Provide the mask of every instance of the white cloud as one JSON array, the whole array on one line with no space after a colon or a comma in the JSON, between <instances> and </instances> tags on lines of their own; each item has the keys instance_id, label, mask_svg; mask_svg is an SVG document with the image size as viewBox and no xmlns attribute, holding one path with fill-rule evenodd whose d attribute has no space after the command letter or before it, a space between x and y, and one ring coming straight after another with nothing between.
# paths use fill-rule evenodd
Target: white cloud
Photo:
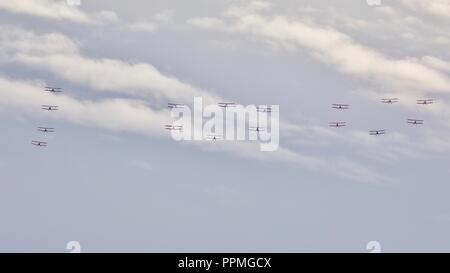
<instances>
[{"instance_id":1,"label":"white cloud","mask_svg":"<svg viewBox=\"0 0 450 273\"><path fill-rule=\"evenodd\" d=\"M0 25L0 41L2 45L0 52L6 58L11 55L21 54L22 55L38 55L61 54L77 54L79 45L74 41L64 35L57 33L50 33L42 35L36 35L35 33L26 31L23 29L7 25Z\"/></svg>"},{"instance_id":2,"label":"white cloud","mask_svg":"<svg viewBox=\"0 0 450 273\"><path fill-rule=\"evenodd\" d=\"M120 60L110 59L95 59L84 57L80 52L80 44L61 34L38 34L18 28L9 26L0 26L0 41L4 47L0 49L1 56L8 61L22 64L38 69L48 70L64 79L79 85L86 85L96 90L111 91L143 98L151 97L175 100L190 103L194 96L202 96L206 103L215 103L223 99L213 94L197 87L182 82L171 76L164 75L151 65L146 63L131 64ZM77 113L83 112L90 114L85 116L71 115L65 117L67 121L75 122L84 125L90 125L112 130L122 130L151 135L148 128L139 126L141 124L139 115L150 116L154 111L138 100L127 100L118 99L98 102L84 102L72 101L72 107L63 107ZM293 162L312 169L326 168L331 173L342 173L341 169L334 169L335 163L312 156L305 156L284 148L275 153L263 154L258 151L258 145L242 143L225 143L213 145L200 144L200 148L217 149L234 154L257 159ZM124 123L112 123L106 122L102 124L104 119L108 118L110 113L114 112L113 117L118 114L117 120ZM162 123L158 123L155 134L160 136ZM126 120L137 120L129 125L123 126ZM143 112L138 114L133 111L133 107ZM130 119L127 116L127 112L132 110ZM64 106L64 100L57 103ZM350 168L346 173L353 173ZM155 118L161 117L160 112ZM132 128L126 127L135 124ZM369 170L361 166L361 169ZM87 108L82 109L81 105Z\"/></svg>"},{"instance_id":3,"label":"white cloud","mask_svg":"<svg viewBox=\"0 0 450 273\"><path fill-rule=\"evenodd\" d=\"M439 18L450 19L450 2L447 0L431 0L433 1L427 0L401 0L401 3L407 7L415 11L420 12L424 12L430 15L431 15L435 16Z\"/></svg>"},{"instance_id":4,"label":"white cloud","mask_svg":"<svg viewBox=\"0 0 450 273\"><path fill-rule=\"evenodd\" d=\"M31 117L58 119L85 126L97 127L114 131L125 131L153 136L163 136L164 132L161 129L165 123L170 122L169 113L166 111L155 111L150 108L143 102L138 100L122 99L110 99L98 101L93 101L87 100L81 101L65 95L57 96L50 96L42 92L43 84L32 82L23 82L10 80L0 76L0 90L1 88L0 105L4 108L27 114ZM60 106L61 110L56 113L50 113L40 110L41 104L52 104Z\"/></svg>"},{"instance_id":5,"label":"white cloud","mask_svg":"<svg viewBox=\"0 0 450 273\"><path fill-rule=\"evenodd\" d=\"M422 60L424 63L426 65L435 69L450 73L450 63L441 59L431 56L426 56L422 58Z\"/></svg>"},{"instance_id":6,"label":"white cloud","mask_svg":"<svg viewBox=\"0 0 450 273\"><path fill-rule=\"evenodd\" d=\"M90 13L85 12L79 8L82 6L72 5L68 5L64 0L35 0L31 1L27 0L17 0L13 1L5 0L0 0L0 9L11 13L28 15L49 20L65 21L88 25L96 25L115 24L115 26L119 28L136 32L156 32L162 24L166 24L171 23L175 12L171 10L164 10L153 15L150 20L144 19L133 22L132 23L122 22L118 15L114 11L106 10ZM117 24L121 22L121 26Z\"/></svg>"},{"instance_id":7,"label":"white cloud","mask_svg":"<svg viewBox=\"0 0 450 273\"><path fill-rule=\"evenodd\" d=\"M98 59L87 58L80 54L78 44L62 34L47 34L41 35L18 28L9 26L0 26L0 42L3 46L0 50L0 55L8 61L23 64L38 69L48 70L68 81L78 84L86 85L97 90L117 92L138 97L175 100L186 103L191 102L194 96L200 96L210 103L217 103L221 99L208 91L197 88L187 83L184 83L172 76L165 75L149 63L130 63L119 60L102 58Z\"/></svg>"},{"instance_id":8,"label":"white cloud","mask_svg":"<svg viewBox=\"0 0 450 273\"><path fill-rule=\"evenodd\" d=\"M193 18L188 20L187 22L192 25L198 27L205 29L215 29L215 30L219 29L226 30L227 28L226 24L221 20L217 18L211 17L203 17L199 18Z\"/></svg>"},{"instance_id":9,"label":"white cloud","mask_svg":"<svg viewBox=\"0 0 450 273\"><path fill-rule=\"evenodd\" d=\"M22 14L39 17L52 20L70 21L70 22L86 24L97 24L105 22L118 20L117 15L111 11L101 11L97 13L88 14L80 10L77 6L69 5L65 1L49 0L35 0L31 1L27 0L16 0L12 1L8 0L0 0L0 9L11 13Z\"/></svg>"},{"instance_id":10,"label":"white cloud","mask_svg":"<svg viewBox=\"0 0 450 273\"><path fill-rule=\"evenodd\" d=\"M424 94L430 92L448 92L450 88L450 80L446 74L422 64L420 60L407 58L399 59L387 56L371 48L356 42L349 36L332 28L319 26L282 16L265 16L254 12L246 13L246 9L232 8L232 12L226 13L231 19L226 28L227 32L249 34L265 42L269 41L280 44L282 48L295 46L300 50L307 50L315 57L322 61L335 67L340 72L366 80L388 88L402 91L409 90ZM210 18L198 18L189 20L199 27L211 28L217 25L217 30L224 30L223 26L216 23L212 24L214 20Z\"/></svg>"},{"instance_id":11,"label":"white cloud","mask_svg":"<svg viewBox=\"0 0 450 273\"><path fill-rule=\"evenodd\" d=\"M172 22L173 18L175 14L176 13L172 10L164 10L162 11L157 13L153 15L153 20L162 23L168 23Z\"/></svg>"},{"instance_id":12,"label":"white cloud","mask_svg":"<svg viewBox=\"0 0 450 273\"><path fill-rule=\"evenodd\" d=\"M448 26L440 20L431 20L422 16L413 16L410 10L386 5L373 9L368 13L355 13L355 10L333 5L326 9L312 9L308 7L301 8L298 17L302 22L312 24L325 26L331 26L336 30L350 34L356 39L364 41L371 41L371 45L376 45L377 49L385 53L395 52L397 55L406 56L409 54L416 54L420 51L427 52L431 50L439 52L449 43L450 34Z\"/></svg>"},{"instance_id":13,"label":"white cloud","mask_svg":"<svg viewBox=\"0 0 450 273\"><path fill-rule=\"evenodd\" d=\"M157 31L164 25L169 24L172 22L174 14L175 14L174 11L170 10L165 10L160 12L153 15L151 19L142 19L137 21L133 23L128 24L127 28L132 31L138 32L139 31L144 32L148 32L152 33Z\"/></svg>"},{"instance_id":14,"label":"white cloud","mask_svg":"<svg viewBox=\"0 0 450 273\"><path fill-rule=\"evenodd\" d=\"M156 32L158 29L159 28L157 24L153 22L149 21L139 21L129 25L128 28L133 31L137 31L152 32Z\"/></svg>"}]
</instances>

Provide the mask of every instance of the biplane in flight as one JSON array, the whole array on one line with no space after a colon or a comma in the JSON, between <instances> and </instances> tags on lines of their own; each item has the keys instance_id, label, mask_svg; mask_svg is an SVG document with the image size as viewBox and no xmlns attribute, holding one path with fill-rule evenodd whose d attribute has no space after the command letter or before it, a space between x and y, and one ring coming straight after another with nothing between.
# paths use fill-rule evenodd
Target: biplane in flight
<instances>
[{"instance_id":1,"label":"biplane in flight","mask_svg":"<svg viewBox=\"0 0 450 273\"><path fill-rule=\"evenodd\" d=\"M54 128L46 127L38 127L37 130L41 132L47 133L51 133L55 132L55 129Z\"/></svg>"},{"instance_id":2,"label":"biplane in flight","mask_svg":"<svg viewBox=\"0 0 450 273\"><path fill-rule=\"evenodd\" d=\"M381 102L387 104L391 104L398 103L399 101L399 99L397 98L384 98L386 99L382 99Z\"/></svg>"},{"instance_id":3,"label":"biplane in flight","mask_svg":"<svg viewBox=\"0 0 450 273\"><path fill-rule=\"evenodd\" d=\"M414 125L422 125L424 124L424 120L413 119L409 119L408 118L407 123Z\"/></svg>"},{"instance_id":4,"label":"biplane in flight","mask_svg":"<svg viewBox=\"0 0 450 273\"><path fill-rule=\"evenodd\" d=\"M249 127L250 132L251 131L260 132L265 131L265 128L257 126L258 127Z\"/></svg>"},{"instance_id":5,"label":"biplane in flight","mask_svg":"<svg viewBox=\"0 0 450 273\"><path fill-rule=\"evenodd\" d=\"M368 132L370 133L368 134L375 136L383 135L386 134L386 130L372 130Z\"/></svg>"},{"instance_id":6,"label":"biplane in flight","mask_svg":"<svg viewBox=\"0 0 450 273\"><path fill-rule=\"evenodd\" d=\"M177 108L184 108L185 106L184 104L172 103L168 103L168 108L172 109Z\"/></svg>"},{"instance_id":7,"label":"biplane in flight","mask_svg":"<svg viewBox=\"0 0 450 273\"><path fill-rule=\"evenodd\" d=\"M207 139L213 141L223 140L223 137L218 135L207 135Z\"/></svg>"},{"instance_id":8,"label":"biplane in flight","mask_svg":"<svg viewBox=\"0 0 450 273\"><path fill-rule=\"evenodd\" d=\"M345 122L329 122L329 126L332 127L338 128L343 127L344 127L348 124Z\"/></svg>"},{"instance_id":9,"label":"biplane in flight","mask_svg":"<svg viewBox=\"0 0 450 273\"><path fill-rule=\"evenodd\" d=\"M44 110L51 111L55 111L59 110L59 106L49 105L42 105L42 109Z\"/></svg>"},{"instance_id":10,"label":"biplane in flight","mask_svg":"<svg viewBox=\"0 0 450 273\"><path fill-rule=\"evenodd\" d=\"M180 131L180 133L183 129L183 126L179 125L165 125L165 129L167 130L174 131Z\"/></svg>"},{"instance_id":11,"label":"biplane in flight","mask_svg":"<svg viewBox=\"0 0 450 273\"><path fill-rule=\"evenodd\" d=\"M236 103L230 102L221 102L217 104L219 105L218 106L227 109L225 108L236 107Z\"/></svg>"},{"instance_id":12,"label":"biplane in flight","mask_svg":"<svg viewBox=\"0 0 450 273\"><path fill-rule=\"evenodd\" d=\"M350 106L347 104L332 104L332 108L340 110L348 110Z\"/></svg>"},{"instance_id":13,"label":"biplane in flight","mask_svg":"<svg viewBox=\"0 0 450 273\"><path fill-rule=\"evenodd\" d=\"M420 99L422 100L417 100L417 104L422 105L427 105L432 104L434 103L434 99Z\"/></svg>"},{"instance_id":14,"label":"biplane in flight","mask_svg":"<svg viewBox=\"0 0 450 273\"><path fill-rule=\"evenodd\" d=\"M62 92L62 88L56 87L54 87L46 86L45 89L46 92L54 93L58 93Z\"/></svg>"},{"instance_id":15,"label":"biplane in flight","mask_svg":"<svg viewBox=\"0 0 450 273\"><path fill-rule=\"evenodd\" d=\"M42 147L47 147L48 145L48 143L46 142L41 141L37 141L33 140L31 143L32 145Z\"/></svg>"}]
</instances>

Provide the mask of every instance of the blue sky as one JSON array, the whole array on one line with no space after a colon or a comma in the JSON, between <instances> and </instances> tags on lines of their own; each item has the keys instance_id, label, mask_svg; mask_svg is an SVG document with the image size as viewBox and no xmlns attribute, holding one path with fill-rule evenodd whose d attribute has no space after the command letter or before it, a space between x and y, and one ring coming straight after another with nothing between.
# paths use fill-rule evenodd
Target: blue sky
<instances>
[{"instance_id":1,"label":"blue sky","mask_svg":"<svg viewBox=\"0 0 450 273\"><path fill-rule=\"evenodd\" d=\"M81 6L70 6L64 1L42 0L12 2L0 0L0 119L2 123L0 166L2 173L0 197L0 251L64 252L67 241L80 241L83 251L196 252L212 251L291 252L320 251L365 252L367 241L379 241L384 251L450 251L449 163L450 137L448 102L450 87L450 11L450 4L444 0L420 0L382 1L381 6L369 6L366 1L269 1L255 0L205 1L108 1L98 0L82 1ZM224 100L242 103L280 105L280 150L263 153L252 143L175 142L162 127L171 120L166 102L193 103L194 95L212 103ZM56 96L41 91L46 84L64 87L64 93ZM45 137L35 130L37 126L56 127L56 134ZM40 104L59 104L62 110L54 113L41 112ZM50 145L44 149L32 147L30 141L37 138L46 139ZM331 103L350 103L350 111L332 111ZM328 126L329 121L346 120L349 126L337 130ZM436 105L416 106L416 99L436 98ZM407 118L425 119L425 126L413 127L406 123ZM386 97L400 98L398 105L383 105L379 100ZM374 138L367 133L373 129L387 129L387 135Z\"/></svg>"}]
</instances>

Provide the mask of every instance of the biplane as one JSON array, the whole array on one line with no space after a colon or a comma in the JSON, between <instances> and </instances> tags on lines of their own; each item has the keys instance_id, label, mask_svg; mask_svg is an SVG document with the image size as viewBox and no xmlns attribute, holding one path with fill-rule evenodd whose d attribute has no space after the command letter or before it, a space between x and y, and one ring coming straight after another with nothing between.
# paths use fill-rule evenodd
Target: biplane
<instances>
[{"instance_id":1,"label":"biplane","mask_svg":"<svg viewBox=\"0 0 450 273\"><path fill-rule=\"evenodd\" d=\"M432 104L434 103L434 99L420 99L422 100L417 100L417 104L422 105L427 105Z\"/></svg>"},{"instance_id":2,"label":"biplane","mask_svg":"<svg viewBox=\"0 0 450 273\"><path fill-rule=\"evenodd\" d=\"M45 89L46 92L54 93L58 93L62 92L62 88L54 87L46 86Z\"/></svg>"},{"instance_id":3,"label":"biplane","mask_svg":"<svg viewBox=\"0 0 450 273\"><path fill-rule=\"evenodd\" d=\"M265 131L265 128L257 126L258 127L249 127L250 132L251 131L260 132Z\"/></svg>"},{"instance_id":4,"label":"biplane","mask_svg":"<svg viewBox=\"0 0 450 273\"><path fill-rule=\"evenodd\" d=\"M46 127L38 127L37 130L41 132L47 133L51 133L55 132L55 129L54 128Z\"/></svg>"},{"instance_id":5,"label":"biplane","mask_svg":"<svg viewBox=\"0 0 450 273\"><path fill-rule=\"evenodd\" d=\"M409 119L408 118L407 123L414 125L422 125L424 124L424 120L413 119Z\"/></svg>"},{"instance_id":6,"label":"biplane","mask_svg":"<svg viewBox=\"0 0 450 273\"><path fill-rule=\"evenodd\" d=\"M42 109L44 110L51 111L55 111L59 110L59 106L47 105L42 105Z\"/></svg>"},{"instance_id":7,"label":"biplane","mask_svg":"<svg viewBox=\"0 0 450 273\"><path fill-rule=\"evenodd\" d=\"M218 135L207 135L207 139L212 141L223 140L223 137Z\"/></svg>"},{"instance_id":8,"label":"biplane","mask_svg":"<svg viewBox=\"0 0 450 273\"><path fill-rule=\"evenodd\" d=\"M168 103L168 108L172 109L177 108L184 108L185 106L184 104L172 103Z\"/></svg>"},{"instance_id":9,"label":"biplane","mask_svg":"<svg viewBox=\"0 0 450 273\"><path fill-rule=\"evenodd\" d=\"M221 102L217 104L219 105L218 106L223 108L236 107L236 103L230 102Z\"/></svg>"},{"instance_id":10,"label":"biplane","mask_svg":"<svg viewBox=\"0 0 450 273\"><path fill-rule=\"evenodd\" d=\"M48 143L46 142L40 141L36 141L34 140L30 143L35 146L44 147L48 146Z\"/></svg>"},{"instance_id":11,"label":"biplane","mask_svg":"<svg viewBox=\"0 0 450 273\"><path fill-rule=\"evenodd\" d=\"M349 109L349 105L347 104L332 104L332 108L340 110L347 110Z\"/></svg>"},{"instance_id":12,"label":"biplane","mask_svg":"<svg viewBox=\"0 0 450 273\"><path fill-rule=\"evenodd\" d=\"M386 130L372 130L368 132L370 133L368 134L372 135L377 136L386 134Z\"/></svg>"},{"instance_id":13,"label":"biplane","mask_svg":"<svg viewBox=\"0 0 450 273\"><path fill-rule=\"evenodd\" d=\"M179 125L165 125L165 129L167 130L174 131L180 131L180 133L183 129L183 126Z\"/></svg>"},{"instance_id":14,"label":"biplane","mask_svg":"<svg viewBox=\"0 0 450 273\"><path fill-rule=\"evenodd\" d=\"M348 124L345 122L329 122L329 126L332 127L338 128L343 127L344 127Z\"/></svg>"},{"instance_id":15,"label":"biplane","mask_svg":"<svg viewBox=\"0 0 450 273\"><path fill-rule=\"evenodd\" d=\"M399 99L397 98L385 98L380 100L382 101L380 102L387 104L391 104L398 103L399 101Z\"/></svg>"}]
</instances>

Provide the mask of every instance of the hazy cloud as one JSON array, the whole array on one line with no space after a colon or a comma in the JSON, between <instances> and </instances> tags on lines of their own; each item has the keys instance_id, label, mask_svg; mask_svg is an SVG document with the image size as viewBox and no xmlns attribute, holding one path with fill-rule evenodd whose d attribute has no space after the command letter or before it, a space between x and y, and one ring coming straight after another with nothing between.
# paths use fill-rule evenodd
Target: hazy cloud
<instances>
[{"instance_id":1,"label":"hazy cloud","mask_svg":"<svg viewBox=\"0 0 450 273\"><path fill-rule=\"evenodd\" d=\"M66 1L48 0L35 0L31 1L25 0L16 0L12 1L4 0L0 0L0 9L12 13L21 14L39 17L46 19L53 20L66 21L85 24L100 24L106 22L113 22L119 20L115 12L109 11L101 11L96 13L90 14L83 12L76 6L67 4Z\"/></svg>"}]
</instances>

